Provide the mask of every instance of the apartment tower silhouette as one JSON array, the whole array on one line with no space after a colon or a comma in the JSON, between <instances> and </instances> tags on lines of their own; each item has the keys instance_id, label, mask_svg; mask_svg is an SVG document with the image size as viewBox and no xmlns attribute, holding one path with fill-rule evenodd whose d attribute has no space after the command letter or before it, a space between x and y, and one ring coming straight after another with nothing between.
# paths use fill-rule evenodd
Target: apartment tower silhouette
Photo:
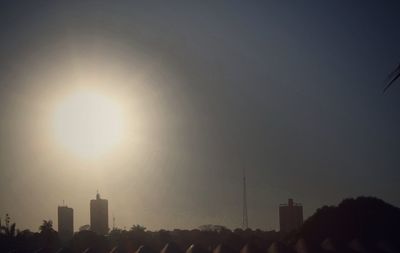
<instances>
[{"instance_id":1,"label":"apartment tower silhouette","mask_svg":"<svg viewBox=\"0 0 400 253\"><path fill-rule=\"evenodd\" d=\"M280 227L280 231L285 232L290 232L294 230L299 228L303 223L303 208L301 204L293 202L293 199L288 199L288 204L281 204L279 207L279 215Z\"/></svg>"},{"instance_id":2,"label":"apartment tower silhouette","mask_svg":"<svg viewBox=\"0 0 400 253\"><path fill-rule=\"evenodd\" d=\"M59 236L62 241L67 241L72 238L74 230L73 229L73 209L66 206L58 206L58 230Z\"/></svg>"},{"instance_id":3,"label":"apartment tower silhouette","mask_svg":"<svg viewBox=\"0 0 400 253\"><path fill-rule=\"evenodd\" d=\"M108 233L109 229L108 222L108 200L100 198L100 194L98 192L96 195L96 199L91 200L90 203L90 229L96 233L100 235L104 235Z\"/></svg>"}]
</instances>

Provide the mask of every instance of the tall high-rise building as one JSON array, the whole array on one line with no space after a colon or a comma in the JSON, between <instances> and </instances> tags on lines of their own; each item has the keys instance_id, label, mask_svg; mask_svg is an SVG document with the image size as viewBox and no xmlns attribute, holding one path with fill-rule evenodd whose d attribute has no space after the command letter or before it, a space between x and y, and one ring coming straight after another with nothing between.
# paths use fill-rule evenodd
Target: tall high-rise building
<instances>
[{"instance_id":1,"label":"tall high-rise building","mask_svg":"<svg viewBox=\"0 0 400 253\"><path fill-rule=\"evenodd\" d=\"M58 206L58 232L59 236L62 241L66 241L72 238L74 230L73 229L73 209L66 206Z\"/></svg>"},{"instance_id":2,"label":"tall high-rise building","mask_svg":"<svg viewBox=\"0 0 400 253\"><path fill-rule=\"evenodd\" d=\"M285 232L289 232L299 228L303 223L303 208L301 204L293 202L293 199L289 199L287 204L280 204L279 209L280 231Z\"/></svg>"},{"instance_id":3,"label":"tall high-rise building","mask_svg":"<svg viewBox=\"0 0 400 253\"><path fill-rule=\"evenodd\" d=\"M98 192L96 195L96 199L90 201L90 229L98 234L103 235L107 234L109 230L108 221L108 200L100 198L100 194Z\"/></svg>"}]
</instances>

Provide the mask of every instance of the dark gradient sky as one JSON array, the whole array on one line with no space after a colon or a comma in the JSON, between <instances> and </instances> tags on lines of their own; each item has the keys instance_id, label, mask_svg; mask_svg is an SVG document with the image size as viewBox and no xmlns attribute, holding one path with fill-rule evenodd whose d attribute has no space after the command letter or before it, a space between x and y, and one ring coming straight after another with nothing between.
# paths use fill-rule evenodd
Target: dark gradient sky
<instances>
[{"instance_id":1,"label":"dark gradient sky","mask_svg":"<svg viewBox=\"0 0 400 253\"><path fill-rule=\"evenodd\" d=\"M400 207L400 82L383 95L384 79L400 60L400 5L398 1L309 1L305 3L294 1L184 1L159 1L2 1L0 11L0 120L0 215L9 212L20 228L37 229L42 219L56 219L56 208L64 198L75 210L75 227L89 223L89 202L98 188L110 202L110 213L114 214L120 227L139 223L151 229L192 228L209 223L225 225L232 228L241 226L241 169L246 167L248 179L249 226L253 228L278 229L277 206L291 197L304 205L306 218L324 204L336 204L343 198L364 195L373 195ZM74 83L57 82L57 76L65 77L76 71L101 76L104 68L123 68L130 76L140 76L144 82L130 81L108 84L117 92L129 90L125 95L138 103L127 117L138 118L134 111L140 111L145 119L138 131L126 137L134 147L129 155L120 155L117 162L97 164L98 168L76 169L89 166L47 150L41 138L46 135L43 113L48 105L43 102L59 90Z\"/></svg>"}]
</instances>

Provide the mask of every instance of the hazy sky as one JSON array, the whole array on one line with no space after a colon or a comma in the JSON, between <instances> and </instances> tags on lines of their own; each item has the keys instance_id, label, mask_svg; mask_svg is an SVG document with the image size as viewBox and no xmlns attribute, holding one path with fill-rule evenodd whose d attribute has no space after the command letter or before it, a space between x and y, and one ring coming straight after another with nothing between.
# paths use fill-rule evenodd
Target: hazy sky
<instances>
[{"instance_id":1,"label":"hazy sky","mask_svg":"<svg viewBox=\"0 0 400 253\"><path fill-rule=\"evenodd\" d=\"M400 82L382 95L385 77L400 62L400 4L396 1L372 1L206 1L95 1L2 1L0 6L1 28L0 53L0 216L8 212L19 228L37 229L43 219L53 219L57 225L57 207L64 199L75 211L75 229L89 222L89 202L99 189L103 197L109 199L110 227L113 213L120 228L141 224L151 229L195 228L204 224L220 224L232 228L241 227L242 195L242 169L246 167L248 183L248 210L250 228L278 229L278 206L290 197L303 204L306 218L322 205L339 203L343 198L364 195L373 195L400 207ZM126 126L121 144L98 160L82 160L60 148L53 138L50 123L54 108L68 92L85 85L110 96L124 107Z\"/></svg>"}]
</instances>

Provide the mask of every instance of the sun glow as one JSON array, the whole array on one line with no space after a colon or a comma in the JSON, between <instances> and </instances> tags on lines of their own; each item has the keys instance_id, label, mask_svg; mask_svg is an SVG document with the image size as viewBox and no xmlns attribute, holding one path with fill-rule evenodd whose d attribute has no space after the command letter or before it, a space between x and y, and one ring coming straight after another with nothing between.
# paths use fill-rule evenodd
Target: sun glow
<instances>
[{"instance_id":1,"label":"sun glow","mask_svg":"<svg viewBox=\"0 0 400 253\"><path fill-rule=\"evenodd\" d=\"M56 107L53 116L53 128L55 137L58 143L70 152L82 158L97 158L107 153L122 140L123 128L123 120L122 109L117 102L110 97L90 90L80 90L64 98Z\"/></svg>"}]
</instances>

